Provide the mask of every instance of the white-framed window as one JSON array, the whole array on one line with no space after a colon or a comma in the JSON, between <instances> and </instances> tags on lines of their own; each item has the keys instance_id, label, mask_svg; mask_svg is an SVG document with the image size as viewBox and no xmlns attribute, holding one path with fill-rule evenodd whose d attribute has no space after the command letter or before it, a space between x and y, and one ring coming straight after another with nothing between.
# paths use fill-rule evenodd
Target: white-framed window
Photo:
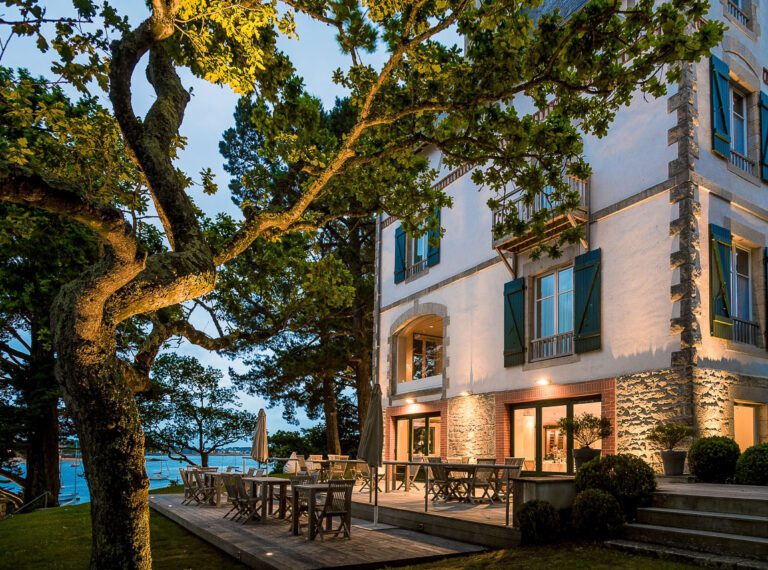
<instances>
[{"instance_id":1,"label":"white-framed window","mask_svg":"<svg viewBox=\"0 0 768 570\"><path fill-rule=\"evenodd\" d=\"M567 267L536 278L535 285L535 322L534 339L531 344L531 360L535 360L565 355L573 353L574 307L574 292L573 267Z\"/></svg>"},{"instance_id":2,"label":"white-framed window","mask_svg":"<svg viewBox=\"0 0 768 570\"><path fill-rule=\"evenodd\" d=\"M414 333L412 343L412 380L418 380L428 378L440 374L442 363L442 337Z\"/></svg>"},{"instance_id":3,"label":"white-framed window","mask_svg":"<svg viewBox=\"0 0 768 570\"><path fill-rule=\"evenodd\" d=\"M732 258L732 309L734 316L741 320L748 321L752 321L752 293L751 270L751 252L747 249L734 244Z\"/></svg>"},{"instance_id":4,"label":"white-framed window","mask_svg":"<svg viewBox=\"0 0 768 570\"><path fill-rule=\"evenodd\" d=\"M736 87L731 86L730 92L731 102L731 110L732 132L731 149L745 157L748 155L748 148L747 144L748 136L747 107L747 96Z\"/></svg>"},{"instance_id":5,"label":"white-framed window","mask_svg":"<svg viewBox=\"0 0 768 570\"><path fill-rule=\"evenodd\" d=\"M421 266L426 267L426 263L428 251L428 237L426 234L418 237L408 237L406 244L407 260L407 265L413 267Z\"/></svg>"}]
</instances>

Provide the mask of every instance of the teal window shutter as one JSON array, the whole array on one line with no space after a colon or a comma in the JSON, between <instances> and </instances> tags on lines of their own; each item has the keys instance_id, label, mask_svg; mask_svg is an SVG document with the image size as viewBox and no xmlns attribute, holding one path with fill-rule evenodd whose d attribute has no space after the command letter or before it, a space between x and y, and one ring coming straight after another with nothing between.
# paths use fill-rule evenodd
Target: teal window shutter
<instances>
[{"instance_id":1,"label":"teal window shutter","mask_svg":"<svg viewBox=\"0 0 768 570\"><path fill-rule=\"evenodd\" d=\"M760 91L759 104L759 109L761 141L760 152L760 176L763 181L768 182L768 95Z\"/></svg>"},{"instance_id":2,"label":"teal window shutter","mask_svg":"<svg viewBox=\"0 0 768 570\"><path fill-rule=\"evenodd\" d=\"M439 207L435 211L435 216L437 220L437 229L430 230L428 236L427 259L427 266L430 267L437 265L440 261L440 220L441 220Z\"/></svg>"},{"instance_id":3,"label":"teal window shutter","mask_svg":"<svg viewBox=\"0 0 768 570\"><path fill-rule=\"evenodd\" d=\"M716 337L728 339L732 339L732 332L733 324L731 304L731 267L732 239L730 230L710 224L710 312L711 334Z\"/></svg>"},{"instance_id":4,"label":"teal window shutter","mask_svg":"<svg viewBox=\"0 0 768 570\"><path fill-rule=\"evenodd\" d=\"M403 226L398 226L395 232L395 255L394 278L395 283L400 283L405 279L406 269L406 234L402 227Z\"/></svg>"},{"instance_id":5,"label":"teal window shutter","mask_svg":"<svg viewBox=\"0 0 768 570\"><path fill-rule=\"evenodd\" d=\"M601 249L595 249L576 257L574 263L574 347L577 354L601 349Z\"/></svg>"},{"instance_id":6,"label":"teal window shutter","mask_svg":"<svg viewBox=\"0 0 768 570\"><path fill-rule=\"evenodd\" d=\"M711 84L711 114L713 145L713 151L726 159L730 159L731 134L729 84L729 68L727 64L713 55L710 60Z\"/></svg>"},{"instance_id":7,"label":"teal window shutter","mask_svg":"<svg viewBox=\"0 0 768 570\"><path fill-rule=\"evenodd\" d=\"M525 278L520 278L504 284L504 366L508 367L523 364L525 359Z\"/></svg>"}]
</instances>

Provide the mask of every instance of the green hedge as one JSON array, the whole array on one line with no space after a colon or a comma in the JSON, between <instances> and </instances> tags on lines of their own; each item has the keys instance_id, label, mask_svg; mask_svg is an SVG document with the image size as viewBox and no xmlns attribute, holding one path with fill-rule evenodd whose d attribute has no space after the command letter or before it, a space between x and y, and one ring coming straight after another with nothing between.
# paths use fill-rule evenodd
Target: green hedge
<instances>
[{"instance_id":1,"label":"green hedge","mask_svg":"<svg viewBox=\"0 0 768 570\"><path fill-rule=\"evenodd\" d=\"M750 485L768 485L768 443L762 443L749 448L738 458L735 469L735 477L736 483Z\"/></svg>"},{"instance_id":2,"label":"green hedge","mask_svg":"<svg viewBox=\"0 0 768 570\"><path fill-rule=\"evenodd\" d=\"M637 508L648 505L656 488L655 474L650 465L640 458L629 454L616 454L594 459L583 465L576 475L575 483L577 492L581 492L591 489L597 489L607 492L616 498L627 520L635 520Z\"/></svg>"},{"instance_id":3,"label":"green hedge","mask_svg":"<svg viewBox=\"0 0 768 570\"><path fill-rule=\"evenodd\" d=\"M711 436L696 440L691 446L688 453L688 459L690 471L698 480L708 483L725 483L733 480L735 474L737 461L740 455L739 446L734 440L723 436Z\"/></svg>"}]
</instances>

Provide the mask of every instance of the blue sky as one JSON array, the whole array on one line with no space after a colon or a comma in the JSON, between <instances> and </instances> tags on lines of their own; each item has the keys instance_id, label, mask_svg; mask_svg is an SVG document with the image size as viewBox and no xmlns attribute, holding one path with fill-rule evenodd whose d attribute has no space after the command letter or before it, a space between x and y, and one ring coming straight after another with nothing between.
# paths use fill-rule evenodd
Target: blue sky
<instances>
[{"instance_id":1,"label":"blue sky","mask_svg":"<svg viewBox=\"0 0 768 570\"><path fill-rule=\"evenodd\" d=\"M195 179L204 167L210 167L215 174L220 190L215 196L207 196L197 188L191 189L190 194L198 205L210 216L223 211L240 218L239 211L232 203L227 188L229 178L223 169L218 147L223 132L233 124L233 114L238 96L227 88L216 86L194 77L186 70L181 70L180 75L185 86L193 91L192 99L187 108L181 134L188 139L187 147L180 154L177 165ZM320 98L326 107L332 106L335 98L346 93L331 81L333 69L349 67L349 59L339 51L332 29L300 15L296 18L298 39L279 38L279 46L291 59L299 74L303 77L309 92ZM48 57L39 53L31 40L14 39L1 64L10 67L24 67L37 74L47 74L50 62ZM222 369L225 373L230 366L240 373L246 368L240 359L233 361L184 342L177 352L195 356L206 364ZM134 91L134 105L137 113L144 113L153 101L154 95L144 76L145 61L138 66L133 79ZM112 5L128 16L133 26L139 24L149 13L142 1L113 0ZM283 420L281 407L266 410L270 431L296 428ZM244 408L254 412L266 405L263 399L242 395ZM54 17L71 5L68 1L47 1L48 15ZM379 69L387 54L379 52L363 57L364 61ZM201 321L195 323L212 335L216 334L211 322ZM300 427L308 427L313 423L302 414L300 418ZM456 37L448 34L449 41L454 41ZM107 97L102 97L104 104L108 105Z\"/></svg>"}]
</instances>

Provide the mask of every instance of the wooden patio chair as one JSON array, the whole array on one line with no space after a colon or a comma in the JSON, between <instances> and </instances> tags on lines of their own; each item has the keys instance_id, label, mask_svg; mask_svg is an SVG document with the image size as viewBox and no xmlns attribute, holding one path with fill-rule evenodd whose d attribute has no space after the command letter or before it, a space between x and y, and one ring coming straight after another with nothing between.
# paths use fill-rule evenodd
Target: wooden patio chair
<instances>
[{"instance_id":1,"label":"wooden patio chair","mask_svg":"<svg viewBox=\"0 0 768 570\"><path fill-rule=\"evenodd\" d=\"M236 475L225 474L222 478L227 495L227 499L228 505L232 505L230 509L222 518L226 518L231 514L233 514L233 520L239 519L242 511L242 505L239 499L236 484L233 480L235 478L240 478Z\"/></svg>"},{"instance_id":2,"label":"wooden patio chair","mask_svg":"<svg viewBox=\"0 0 768 570\"><path fill-rule=\"evenodd\" d=\"M406 477L409 481L409 486L418 490L420 489L416 483L416 479L421 471L422 467L421 465L405 465L406 468L403 474L403 476L395 490L405 489L406 481ZM424 456L413 457L413 462L424 462Z\"/></svg>"},{"instance_id":3,"label":"wooden patio chair","mask_svg":"<svg viewBox=\"0 0 768 570\"><path fill-rule=\"evenodd\" d=\"M442 459L439 457L428 457L428 464L430 484L429 492L432 496L432 502L439 499L448 500L451 496L451 483L447 476L447 472L442 465Z\"/></svg>"},{"instance_id":4,"label":"wooden patio chair","mask_svg":"<svg viewBox=\"0 0 768 570\"><path fill-rule=\"evenodd\" d=\"M206 484L202 471L196 470L192 472L196 484L195 489L196 487L195 499L198 505L212 502L216 491L215 485L210 485Z\"/></svg>"},{"instance_id":5,"label":"wooden patio chair","mask_svg":"<svg viewBox=\"0 0 768 570\"><path fill-rule=\"evenodd\" d=\"M381 482L385 479L385 473L382 468L376 468L373 472L367 463L360 463L355 466L356 471L360 476L361 485L359 491L364 492L367 490L373 490L371 483L375 477L379 492L382 492Z\"/></svg>"},{"instance_id":6,"label":"wooden patio chair","mask_svg":"<svg viewBox=\"0 0 768 570\"><path fill-rule=\"evenodd\" d=\"M314 473L312 474L302 474L290 477L291 487L285 488L286 496L286 520L291 521L294 515L292 511L292 504L293 494L297 492L294 488L296 485L309 484L313 484L317 483L318 473ZM299 496L299 512L295 515L300 517L308 512L308 501L306 497ZM302 527L299 524L299 529Z\"/></svg>"},{"instance_id":7,"label":"wooden patio chair","mask_svg":"<svg viewBox=\"0 0 768 570\"><path fill-rule=\"evenodd\" d=\"M247 470L247 476L254 476L254 474L256 470L256 468L252 467Z\"/></svg>"},{"instance_id":8,"label":"wooden patio chair","mask_svg":"<svg viewBox=\"0 0 768 570\"><path fill-rule=\"evenodd\" d=\"M180 475L183 486L184 498L181 504L187 504L193 500L194 500L194 496L193 485L190 480L188 473L184 468L180 467L179 470Z\"/></svg>"},{"instance_id":9,"label":"wooden patio chair","mask_svg":"<svg viewBox=\"0 0 768 570\"><path fill-rule=\"evenodd\" d=\"M519 477L526 464L526 459L523 457L505 457L504 464L515 468L508 471L510 479ZM506 493L507 472L501 471L498 476L497 483L497 494L501 500L504 500Z\"/></svg>"},{"instance_id":10,"label":"wooden patio chair","mask_svg":"<svg viewBox=\"0 0 768 570\"><path fill-rule=\"evenodd\" d=\"M329 456L330 465L329 474L329 479L332 480L345 479L345 476L347 467L347 463L339 461L346 457L348 460L348 456L334 456L334 460L330 460L331 456Z\"/></svg>"},{"instance_id":11,"label":"wooden patio chair","mask_svg":"<svg viewBox=\"0 0 768 570\"><path fill-rule=\"evenodd\" d=\"M235 487L238 502L240 506L241 518L243 519L242 524L246 524L252 520L260 520L260 510L261 502L264 498L256 496L252 496L247 493L243 479L240 477L232 477Z\"/></svg>"},{"instance_id":12,"label":"wooden patio chair","mask_svg":"<svg viewBox=\"0 0 768 570\"><path fill-rule=\"evenodd\" d=\"M343 533L344 537L351 538L351 497L354 480L328 481L328 490L322 505L316 505L314 512L308 514L314 518L314 526L316 534L323 540L326 534L331 534L335 537ZM339 518L340 522L337 528L333 528L333 518ZM314 540L315 536L310 536L309 540Z\"/></svg>"},{"instance_id":13,"label":"wooden patio chair","mask_svg":"<svg viewBox=\"0 0 768 570\"><path fill-rule=\"evenodd\" d=\"M495 459L483 459L477 458L477 466L469 480L469 486L467 496L470 503L487 500L491 503L498 499L496 482L497 476L496 468L492 467L482 467L482 465L495 465ZM482 495L478 498L475 493L478 489L482 490Z\"/></svg>"}]
</instances>

